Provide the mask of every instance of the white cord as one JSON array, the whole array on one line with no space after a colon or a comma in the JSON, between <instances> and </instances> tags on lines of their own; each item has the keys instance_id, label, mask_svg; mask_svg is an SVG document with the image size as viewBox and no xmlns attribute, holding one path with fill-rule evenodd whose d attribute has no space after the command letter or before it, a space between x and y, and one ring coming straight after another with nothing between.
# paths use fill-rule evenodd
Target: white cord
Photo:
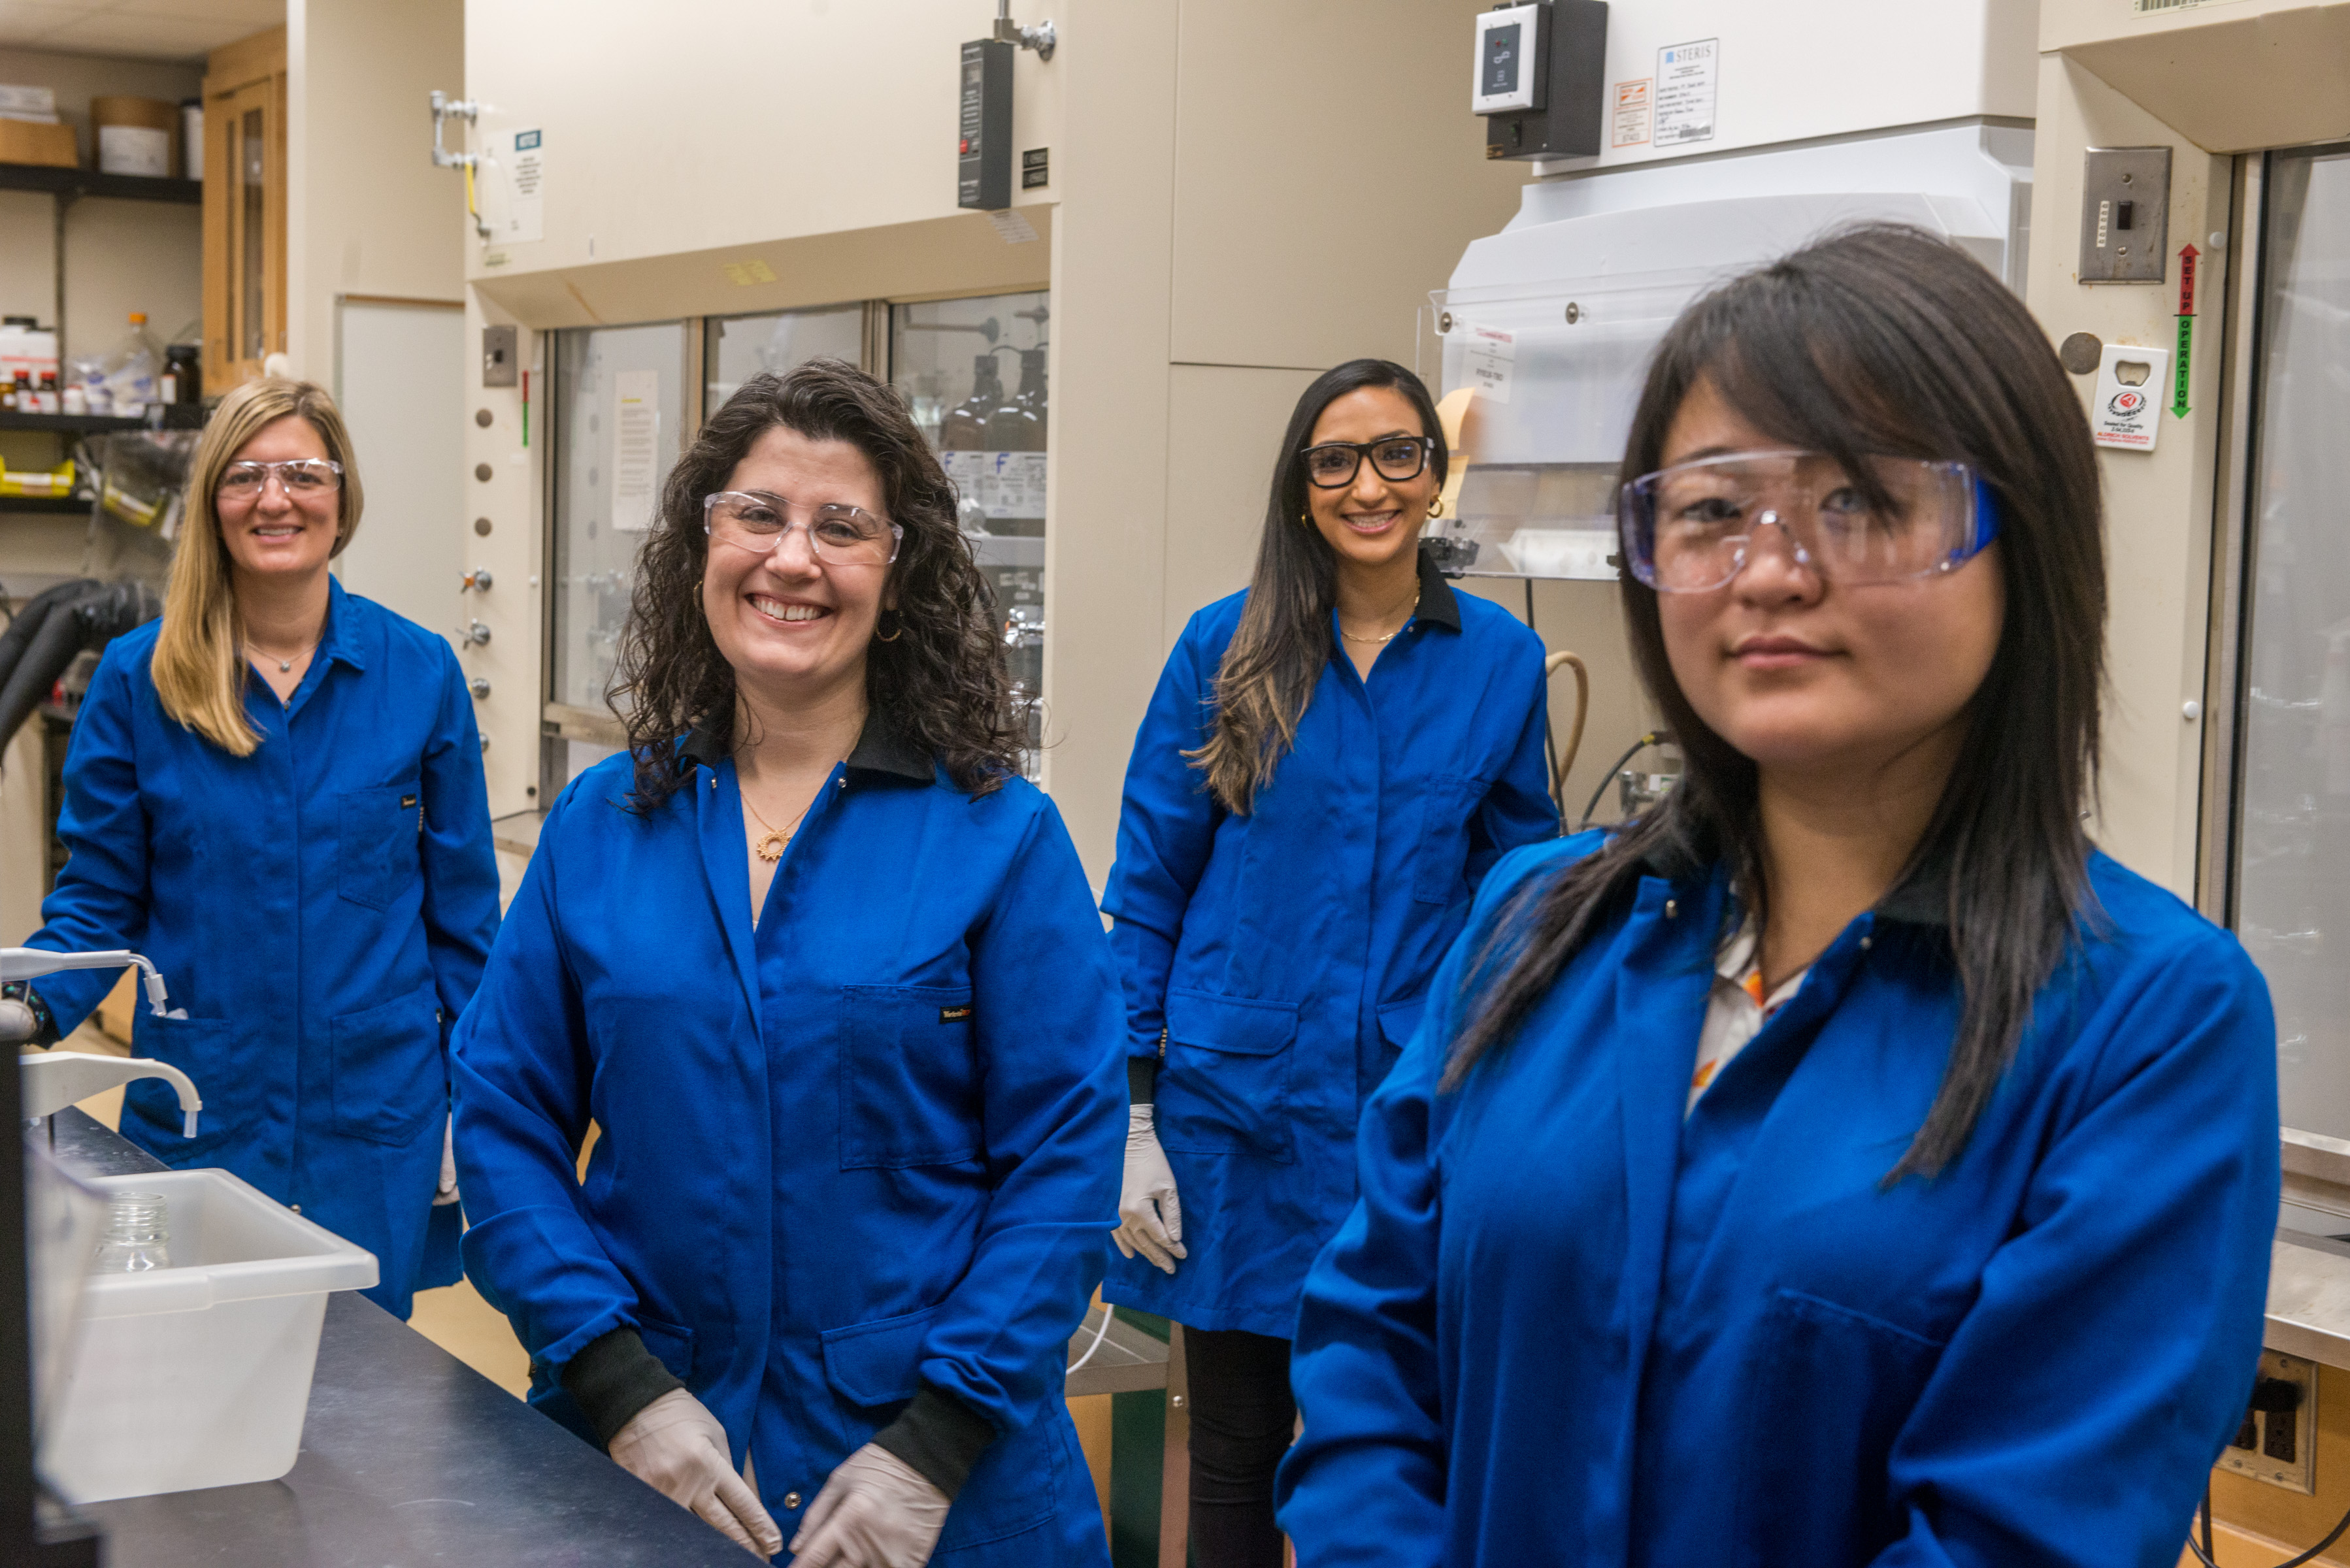
<instances>
[{"instance_id":1,"label":"white cord","mask_svg":"<svg viewBox=\"0 0 2350 1568\"><path fill-rule=\"evenodd\" d=\"M1067 1368L1067 1374L1073 1374L1086 1366L1098 1350L1106 1338L1111 1317L1111 1309L1106 1303L1102 1308L1102 1320L1092 1344L1080 1358Z\"/></svg>"}]
</instances>

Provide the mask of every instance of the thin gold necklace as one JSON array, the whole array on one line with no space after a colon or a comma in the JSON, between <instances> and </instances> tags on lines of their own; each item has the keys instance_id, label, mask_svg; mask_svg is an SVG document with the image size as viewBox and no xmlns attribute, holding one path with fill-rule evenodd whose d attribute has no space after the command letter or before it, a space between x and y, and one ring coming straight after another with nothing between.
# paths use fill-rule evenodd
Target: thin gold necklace
<instances>
[{"instance_id":1,"label":"thin gold necklace","mask_svg":"<svg viewBox=\"0 0 2350 1568\"><path fill-rule=\"evenodd\" d=\"M1420 599L1420 593L1416 589L1410 610L1403 622L1395 631L1378 637L1357 635L1345 631L1343 621L1339 622L1341 634L1346 640L1361 643L1384 644L1389 642L1407 627L1417 611Z\"/></svg>"},{"instance_id":2,"label":"thin gold necklace","mask_svg":"<svg viewBox=\"0 0 2350 1568\"><path fill-rule=\"evenodd\" d=\"M783 829L776 829L764 818L751 801L746 791L741 791L743 804L751 813L754 818L765 832L754 846L754 851L762 861L772 864L779 860L796 829L813 805L813 800Z\"/></svg>"}]
</instances>

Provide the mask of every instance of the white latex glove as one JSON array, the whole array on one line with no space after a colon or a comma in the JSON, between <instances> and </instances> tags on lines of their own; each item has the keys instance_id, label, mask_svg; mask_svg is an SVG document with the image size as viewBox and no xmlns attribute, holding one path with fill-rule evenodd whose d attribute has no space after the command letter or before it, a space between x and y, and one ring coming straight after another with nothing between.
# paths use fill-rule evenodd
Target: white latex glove
<instances>
[{"instance_id":1,"label":"white latex glove","mask_svg":"<svg viewBox=\"0 0 2350 1568\"><path fill-rule=\"evenodd\" d=\"M1146 1104L1131 1106L1119 1210L1121 1222L1111 1237L1124 1256L1131 1260L1138 1252L1166 1273L1175 1273L1175 1260L1188 1257L1183 1246L1180 1206L1172 1173L1155 1133L1155 1106Z\"/></svg>"},{"instance_id":2,"label":"white latex glove","mask_svg":"<svg viewBox=\"0 0 2350 1568\"><path fill-rule=\"evenodd\" d=\"M438 1207L459 1201L457 1173L453 1152L453 1116L444 1122L444 1148L433 1206Z\"/></svg>"},{"instance_id":3,"label":"white latex glove","mask_svg":"<svg viewBox=\"0 0 2350 1568\"><path fill-rule=\"evenodd\" d=\"M771 1558L782 1546L781 1532L748 1484L732 1469L727 1434L714 1416L685 1389L673 1389L645 1406L612 1439L607 1451L618 1464L760 1558Z\"/></svg>"},{"instance_id":4,"label":"white latex glove","mask_svg":"<svg viewBox=\"0 0 2350 1568\"><path fill-rule=\"evenodd\" d=\"M923 1568L949 1516L950 1500L937 1487L889 1451L869 1443L850 1455L828 1478L789 1545L795 1555L790 1568Z\"/></svg>"}]
</instances>

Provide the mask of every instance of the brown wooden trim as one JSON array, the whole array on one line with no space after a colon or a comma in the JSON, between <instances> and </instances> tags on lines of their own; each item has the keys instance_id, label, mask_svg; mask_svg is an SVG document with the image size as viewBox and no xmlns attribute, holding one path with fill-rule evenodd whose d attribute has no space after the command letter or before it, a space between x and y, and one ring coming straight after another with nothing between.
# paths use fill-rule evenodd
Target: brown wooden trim
<instances>
[{"instance_id":1,"label":"brown wooden trim","mask_svg":"<svg viewBox=\"0 0 2350 1568\"><path fill-rule=\"evenodd\" d=\"M430 308L462 311L465 308L464 301L370 294L347 294L336 296L338 304L359 304Z\"/></svg>"}]
</instances>

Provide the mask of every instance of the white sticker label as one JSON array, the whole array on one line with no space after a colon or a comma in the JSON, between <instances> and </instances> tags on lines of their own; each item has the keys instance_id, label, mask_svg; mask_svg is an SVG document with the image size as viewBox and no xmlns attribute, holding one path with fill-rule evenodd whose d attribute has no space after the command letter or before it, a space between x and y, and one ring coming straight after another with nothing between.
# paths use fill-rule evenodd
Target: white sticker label
<instances>
[{"instance_id":1,"label":"white sticker label","mask_svg":"<svg viewBox=\"0 0 2350 1568\"><path fill-rule=\"evenodd\" d=\"M1514 364L1514 334L1503 329L1481 326L1470 326L1463 355L1463 384L1473 388L1478 394L1502 403L1510 402Z\"/></svg>"},{"instance_id":2,"label":"white sticker label","mask_svg":"<svg viewBox=\"0 0 2350 1568\"><path fill-rule=\"evenodd\" d=\"M989 519L1042 519L1046 515L1046 453L1038 452L972 451L950 451L940 453L943 468L962 499L977 504Z\"/></svg>"},{"instance_id":3,"label":"white sticker label","mask_svg":"<svg viewBox=\"0 0 2350 1568\"><path fill-rule=\"evenodd\" d=\"M2150 452L2155 449L2160 428L2160 396L2168 385L2167 369L2170 351L2167 348L2110 344L2104 347L2092 410L2093 439L2096 445Z\"/></svg>"},{"instance_id":4,"label":"white sticker label","mask_svg":"<svg viewBox=\"0 0 2350 1568\"><path fill-rule=\"evenodd\" d=\"M543 131L532 130L513 132L508 173L509 200L505 221L497 237L507 242L537 242L543 238Z\"/></svg>"},{"instance_id":5,"label":"white sticker label","mask_svg":"<svg viewBox=\"0 0 2350 1568\"><path fill-rule=\"evenodd\" d=\"M1663 147L1708 140L1714 137L1719 42L1717 38L1668 46L1659 50L1656 76L1656 109L1654 121L1654 145Z\"/></svg>"},{"instance_id":6,"label":"white sticker label","mask_svg":"<svg viewBox=\"0 0 2350 1568\"><path fill-rule=\"evenodd\" d=\"M1615 82L1611 138L1611 146L1620 148L1647 144L1650 141L1654 84L1651 78Z\"/></svg>"},{"instance_id":7,"label":"white sticker label","mask_svg":"<svg viewBox=\"0 0 2350 1568\"><path fill-rule=\"evenodd\" d=\"M623 370L614 375L613 462L613 527L623 532L648 532L652 523L658 467L660 379L658 370Z\"/></svg>"}]
</instances>

